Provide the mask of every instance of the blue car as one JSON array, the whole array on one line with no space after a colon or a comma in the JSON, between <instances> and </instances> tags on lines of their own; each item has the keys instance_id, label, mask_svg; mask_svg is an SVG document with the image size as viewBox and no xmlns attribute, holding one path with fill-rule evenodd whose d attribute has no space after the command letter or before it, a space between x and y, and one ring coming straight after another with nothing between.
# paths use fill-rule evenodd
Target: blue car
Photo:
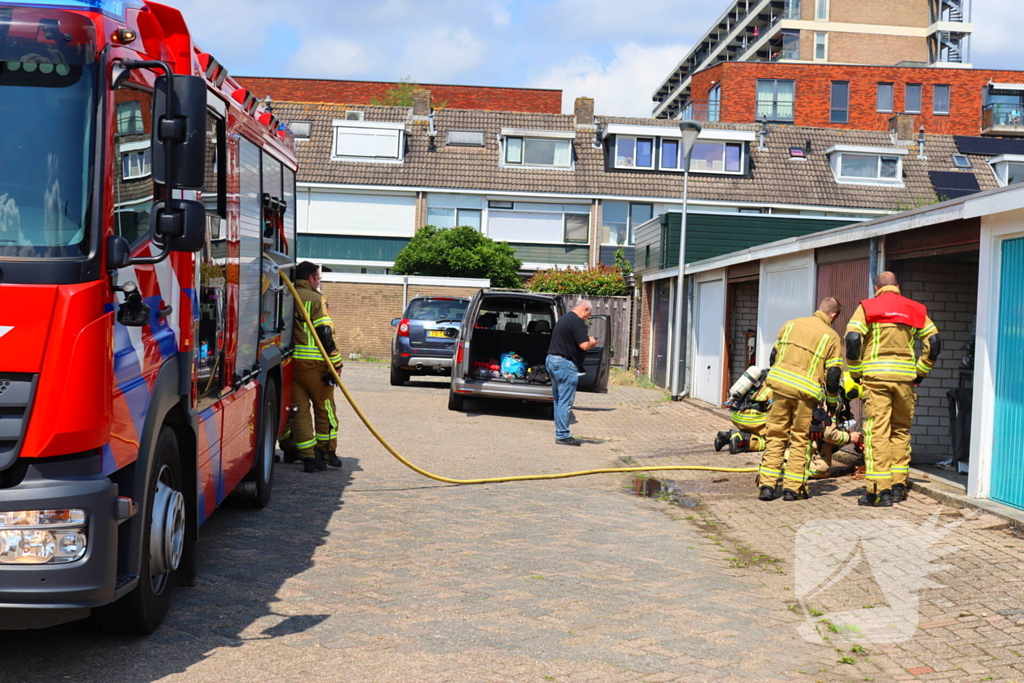
<instances>
[{"instance_id":1,"label":"blue car","mask_svg":"<svg viewBox=\"0 0 1024 683\"><path fill-rule=\"evenodd\" d=\"M456 339L470 300L466 298L418 296L408 302L403 317L392 320L392 325L396 327L396 332L392 345L391 371L390 382L392 386L402 386L414 375L450 375L456 346Z\"/></svg>"}]
</instances>

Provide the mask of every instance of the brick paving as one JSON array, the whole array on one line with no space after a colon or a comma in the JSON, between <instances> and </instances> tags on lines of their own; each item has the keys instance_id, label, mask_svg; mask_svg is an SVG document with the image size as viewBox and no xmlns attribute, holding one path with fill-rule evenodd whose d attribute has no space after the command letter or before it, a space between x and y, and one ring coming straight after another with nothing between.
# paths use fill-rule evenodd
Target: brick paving
<instances>
[{"instance_id":1,"label":"brick paving","mask_svg":"<svg viewBox=\"0 0 1024 683\"><path fill-rule=\"evenodd\" d=\"M0 635L0 681L380 681L983 681L1024 681L1024 643L1023 542L994 517L946 509L919 495L893 511L859 510L852 497L858 483L845 478L816 482L811 501L759 503L749 475L676 472L663 476L678 504L632 496L627 476L613 475L547 482L454 487L424 479L401 466L376 445L348 411L340 411L346 436L345 469L312 476L279 464L273 504L261 513L229 507L217 512L201 531L199 586L179 591L166 625L150 639L111 637L77 624L34 633ZM694 404L661 402L656 392L620 387L605 395L580 395L574 432L592 441L578 450L553 445L552 425L530 406L469 405L469 413L448 413L445 381L431 380L392 389L384 366L351 364L345 376L366 411L400 450L431 471L462 477L561 471L628 463L746 465L755 459L712 452L709 437L725 423L721 414ZM921 590L919 628L908 642L890 645L859 644L849 633L832 633L818 620L842 610L884 607L884 597L863 566L806 606L823 617L808 617L794 598L794 541L799 524L816 519L853 520L889 519L919 527L938 511L940 523L961 522L939 545L959 548L937 562L950 566L930 577L946 587ZM797 633L809 619L827 639L815 645Z\"/></svg>"}]
</instances>

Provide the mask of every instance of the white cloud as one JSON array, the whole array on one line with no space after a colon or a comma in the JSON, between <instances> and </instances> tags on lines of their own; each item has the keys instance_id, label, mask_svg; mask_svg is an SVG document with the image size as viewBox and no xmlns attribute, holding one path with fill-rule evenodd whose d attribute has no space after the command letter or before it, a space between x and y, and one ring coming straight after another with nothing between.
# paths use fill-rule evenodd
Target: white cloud
<instances>
[{"instance_id":1,"label":"white cloud","mask_svg":"<svg viewBox=\"0 0 1024 683\"><path fill-rule=\"evenodd\" d=\"M454 28L447 26L433 26L413 33L403 47L403 56L398 64L398 71L406 75L413 74L417 80L435 82L463 75L479 65L484 52L484 43L469 29L464 27Z\"/></svg>"},{"instance_id":2,"label":"white cloud","mask_svg":"<svg viewBox=\"0 0 1024 683\"><path fill-rule=\"evenodd\" d=\"M290 71L292 75L328 78L342 78L359 79L366 73L371 63L366 51L359 43L343 38L320 38L322 39L305 41L290 61Z\"/></svg>"},{"instance_id":3,"label":"white cloud","mask_svg":"<svg viewBox=\"0 0 1024 683\"><path fill-rule=\"evenodd\" d=\"M1024 5L1018 0L981 0L974 3L972 22L975 29L972 38L972 63L979 68L1017 70L1021 69L1018 56L1021 35L1024 31Z\"/></svg>"},{"instance_id":4,"label":"white cloud","mask_svg":"<svg viewBox=\"0 0 1024 683\"><path fill-rule=\"evenodd\" d=\"M563 65L554 67L532 82L533 86L563 90L563 111L571 113L576 96L585 96L595 98L595 109L598 114L625 116L650 116L652 109L652 94L670 70L686 52L687 47L680 45L645 47L632 41L615 47L614 56L606 66L588 54L579 54Z\"/></svg>"},{"instance_id":5,"label":"white cloud","mask_svg":"<svg viewBox=\"0 0 1024 683\"><path fill-rule=\"evenodd\" d=\"M510 10L499 0L490 0L488 5L493 23L496 27L505 28L509 26L512 22L512 16Z\"/></svg>"}]
</instances>

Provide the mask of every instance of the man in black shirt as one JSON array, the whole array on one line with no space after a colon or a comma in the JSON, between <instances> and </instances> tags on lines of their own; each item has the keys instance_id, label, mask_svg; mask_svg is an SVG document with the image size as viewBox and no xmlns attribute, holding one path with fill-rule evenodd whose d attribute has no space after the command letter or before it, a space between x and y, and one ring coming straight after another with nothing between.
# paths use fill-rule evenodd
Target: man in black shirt
<instances>
[{"instance_id":1,"label":"man in black shirt","mask_svg":"<svg viewBox=\"0 0 1024 683\"><path fill-rule=\"evenodd\" d=\"M589 335L585 321L589 318L592 312L592 304L587 300L580 300L573 309L560 318L554 327L546 361L546 368L551 379L554 403L554 418L556 430L556 443L563 445L578 446L582 443L571 436L569 428L569 412L573 405L580 373L584 367L585 352L598 344L597 340Z\"/></svg>"}]
</instances>

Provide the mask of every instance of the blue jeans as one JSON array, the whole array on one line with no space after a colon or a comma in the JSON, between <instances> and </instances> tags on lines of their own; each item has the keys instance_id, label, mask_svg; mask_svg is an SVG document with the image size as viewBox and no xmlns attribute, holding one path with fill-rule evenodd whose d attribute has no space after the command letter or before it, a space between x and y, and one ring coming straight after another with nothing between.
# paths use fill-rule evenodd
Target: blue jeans
<instances>
[{"instance_id":1,"label":"blue jeans","mask_svg":"<svg viewBox=\"0 0 1024 683\"><path fill-rule=\"evenodd\" d=\"M577 368L574 362L559 356L550 355L546 357L546 368L552 382L552 388L554 403L554 418L556 430L556 439L563 439L571 437L571 433L569 429L569 412L573 405L579 379Z\"/></svg>"}]
</instances>

